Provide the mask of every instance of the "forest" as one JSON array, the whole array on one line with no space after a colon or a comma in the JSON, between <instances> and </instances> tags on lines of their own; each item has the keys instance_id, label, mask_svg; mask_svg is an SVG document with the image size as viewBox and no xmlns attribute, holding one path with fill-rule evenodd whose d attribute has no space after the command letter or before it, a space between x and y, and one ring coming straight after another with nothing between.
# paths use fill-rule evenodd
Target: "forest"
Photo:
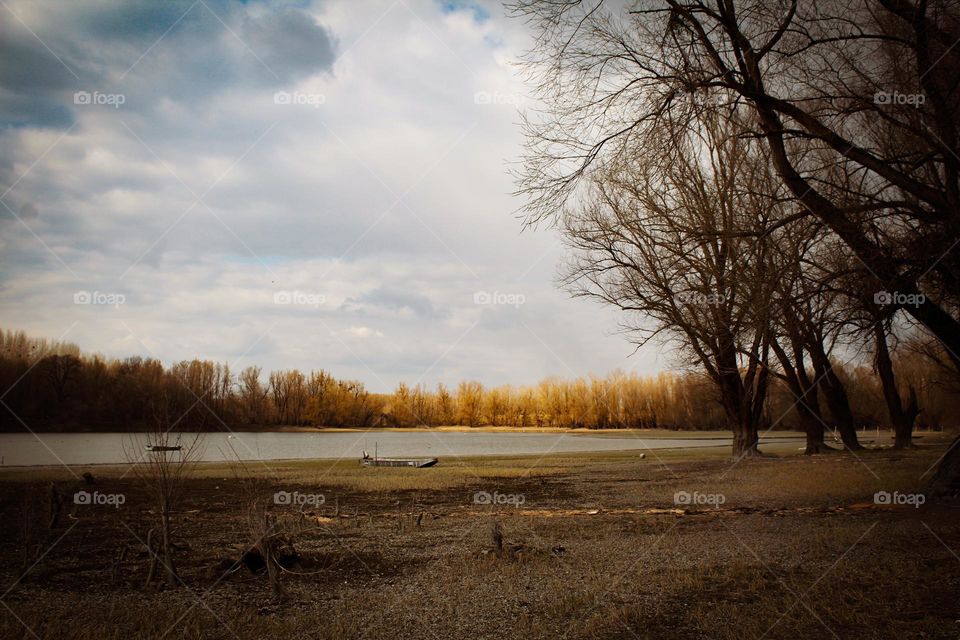
<instances>
[{"instance_id":1,"label":"forest","mask_svg":"<svg viewBox=\"0 0 960 640\"><path fill-rule=\"evenodd\" d=\"M715 386L705 374L694 371L643 376L623 372L572 380L548 378L534 385L487 387L474 380L430 388L400 384L391 394L372 393L359 381L338 379L322 368L305 373L295 369L267 372L254 365L234 373L228 364L196 359L165 366L160 361L135 356L117 360L82 353L77 345L31 337L20 331L0 331L0 385L4 387L2 428L6 431L38 430L53 431L131 431L155 429L161 419L168 429L207 431L290 426L359 428L436 426L617 429L621 428L722 429L730 428ZM929 429L957 426L960 404L935 365L903 346L892 358L893 366L922 409L917 418L918 427ZM889 426L881 384L873 366L833 364L837 386L843 391L858 429ZM763 416L764 429L803 429L796 403L786 382L777 377L770 388ZM825 402L822 411L830 425L836 424Z\"/></svg>"}]
</instances>

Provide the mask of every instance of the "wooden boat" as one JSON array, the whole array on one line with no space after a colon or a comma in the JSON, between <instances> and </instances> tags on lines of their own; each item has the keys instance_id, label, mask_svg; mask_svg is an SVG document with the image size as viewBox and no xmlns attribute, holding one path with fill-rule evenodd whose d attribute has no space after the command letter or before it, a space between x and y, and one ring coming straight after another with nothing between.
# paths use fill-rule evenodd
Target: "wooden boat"
<instances>
[{"instance_id":1,"label":"wooden boat","mask_svg":"<svg viewBox=\"0 0 960 640\"><path fill-rule=\"evenodd\" d=\"M360 461L361 465L368 466L395 467L402 467L425 468L435 466L438 462L438 458L381 458L377 456L371 457L365 452Z\"/></svg>"},{"instance_id":2,"label":"wooden boat","mask_svg":"<svg viewBox=\"0 0 960 640\"><path fill-rule=\"evenodd\" d=\"M157 452L166 451L179 451L183 448L181 445L169 446L158 445L154 445L147 444L145 447L147 451Z\"/></svg>"},{"instance_id":3,"label":"wooden boat","mask_svg":"<svg viewBox=\"0 0 960 640\"><path fill-rule=\"evenodd\" d=\"M437 464L438 458L366 458L361 460L361 464L365 466L398 467L404 467L425 468L433 466Z\"/></svg>"}]
</instances>

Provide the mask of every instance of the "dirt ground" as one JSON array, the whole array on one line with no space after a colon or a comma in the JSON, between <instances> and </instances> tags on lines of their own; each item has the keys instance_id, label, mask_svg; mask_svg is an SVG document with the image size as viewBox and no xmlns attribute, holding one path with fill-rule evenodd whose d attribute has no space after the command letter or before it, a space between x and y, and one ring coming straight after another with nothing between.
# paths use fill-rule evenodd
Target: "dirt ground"
<instances>
[{"instance_id":1,"label":"dirt ground","mask_svg":"<svg viewBox=\"0 0 960 640\"><path fill-rule=\"evenodd\" d=\"M0 638L127 638L499 638L959 638L960 627L960 500L917 499L949 438L926 438L919 449L800 457L793 446L761 459L733 462L726 451L577 454L524 458L444 459L433 469L362 468L354 461L269 462L243 467L204 465L188 483L175 519L175 559L181 581L176 588L143 585L151 558L144 544L157 510L141 483L122 468L93 468L94 485L76 477L86 468L6 471L0 475ZM256 542L249 517L267 504L297 551L281 571L282 594L273 596L265 574L234 563ZM73 493L81 490L107 497L122 495L122 504L74 504ZM50 482L66 499L59 522L49 527ZM274 505L277 491L304 505ZM891 504L877 504L875 493L888 492ZM494 529L502 531L502 548L496 548ZM29 571L17 581L25 557Z\"/></svg>"}]
</instances>

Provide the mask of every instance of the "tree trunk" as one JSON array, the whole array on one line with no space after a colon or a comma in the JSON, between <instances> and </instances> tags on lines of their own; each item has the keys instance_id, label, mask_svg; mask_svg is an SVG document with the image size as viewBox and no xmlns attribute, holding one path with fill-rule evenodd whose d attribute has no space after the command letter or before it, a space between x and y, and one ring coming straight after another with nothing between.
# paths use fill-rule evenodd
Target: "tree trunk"
<instances>
[{"instance_id":1,"label":"tree trunk","mask_svg":"<svg viewBox=\"0 0 960 640\"><path fill-rule=\"evenodd\" d=\"M758 447L759 438L756 424L751 424L751 421L747 420L736 424L733 436L733 456L737 458L757 456L760 455Z\"/></svg>"},{"instance_id":2,"label":"tree trunk","mask_svg":"<svg viewBox=\"0 0 960 640\"><path fill-rule=\"evenodd\" d=\"M170 520L169 513L165 509L162 515L161 532L164 569L166 574L165 577L166 584L171 587L176 587L178 582L173 559L171 538L170 533Z\"/></svg>"},{"instance_id":3,"label":"tree trunk","mask_svg":"<svg viewBox=\"0 0 960 640\"><path fill-rule=\"evenodd\" d=\"M894 448L898 449L909 448L913 446L912 439L913 428L916 417L919 413L916 391L910 386L910 400L905 408L903 404L895 375L886 339L886 330L879 321L874 326L874 333L876 345L875 365L882 384L883 393L895 435Z\"/></svg>"},{"instance_id":4,"label":"tree trunk","mask_svg":"<svg viewBox=\"0 0 960 640\"><path fill-rule=\"evenodd\" d=\"M823 392L827 405L840 433L844 447L849 450L862 450L863 446L859 443L854 422L854 418L843 383L836 375L827 355L823 350L822 341L814 339L808 342L807 346L813 360L815 373L817 374L818 386Z\"/></svg>"},{"instance_id":5,"label":"tree trunk","mask_svg":"<svg viewBox=\"0 0 960 640\"><path fill-rule=\"evenodd\" d=\"M925 298L922 304L914 305L906 305L904 310L918 320L938 338L946 348L947 356L953 364L956 370L960 373L960 357L956 356L960 353L960 323L938 305Z\"/></svg>"},{"instance_id":6,"label":"tree trunk","mask_svg":"<svg viewBox=\"0 0 960 640\"><path fill-rule=\"evenodd\" d=\"M146 544L149 556L149 560L148 573L144 585L147 588L153 581L155 576L157 564L157 554L154 548L154 540L153 542L154 529L151 528L147 533Z\"/></svg>"},{"instance_id":7,"label":"tree trunk","mask_svg":"<svg viewBox=\"0 0 960 640\"><path fill-rule=\"evenodd\" d=\"M729 423L733 432L733 458L739 458L749 456L759 455L758 446L758 420L753 417L752 404L746 401L747 392L741 380L739 371L735 370L721 374L719 382L722 403Z\"/></svg>"},{"instance_id":8,"label":"tree trunk","mask_svg":"<svg viewBox=\"0 0 960 640\"><path fill-rule=\"evenodd\" d=\"M794 351L798 366L796 371L799 387L803 392L805 401L798 408L807 436L805 455L810 455L835 451L835 449L824 442L826 425L821 412L817 385L809 377L803 355L803 348L801 342L798 338L794 343Z\"/></svg>"},{"instance_id":9,"label":"tree trunk","mask_svg":"<svg viewBox=\"0 0 960 640\"><path fill-rule=\"evenodd\" d=\"M825 430L822 420L816 418L804 401L796 407L802 425L806 434L806 442L805 455L811 455L830 452L836 450L827 445L824 440Z\"/></svg>"},{"instance_id":10,"label":"tree trunk","mask_svg":"<svg viewBox=\"0 0 960 640\"><path fill-rule=\"evenodd\" d=\"M715 381L719 388L722 403L727 418L733 432L733 457L739 459L743 457L760 455L758 448L758 426L762 417L762 409L766 392L766 358L764 353L756 360L752 360L744 377L738 364L736 344L732 333L728 331L720 336L719 340L721 344L715 365Z\"/></svg>"},{"instance_id":11,"label":"tree trunk","mask_svg":"<svg viewBox=\"0 0 960 640\"><path fill-rule=\"evenodd\" d=\"M797 340L793 340L795 362L791 361L786 352L777 341L773 339L771 346L780 361L784 371L784 377L795 400L794 408L798 415L800 423L806 435L806 443L805 456L833 451L824 441L825 431L825 425L819 411L819 400L816 386L812 384L806 373L802 347Z\"/></svg>"},{"instance_id":12,"label":"tree trunk","mask_svg":"<svg viewBox=\"0 0 960 640\"><path fill-rule=\"evenodd\" d=\"M798 363L795 373L808 397L812 386L822 390L829 411L840 433L844 447L850 450L858 450L863 448L859 443L854 422L854 418L844 386L834 371L828 355L824 349L824 338L822 334L822 326L807 318L799 317L788 309L786 315L787 324L795 357ZM820 419L821 427L825 426L820 415L819 399L815 394L812 402L806 404L813 416ZM807 375L803 355L804 349L809 354L813 367L814 379L812 382ZM821 450L827 449L825 445L814 444L814 449Z\"/></svg>"}]
</instances>

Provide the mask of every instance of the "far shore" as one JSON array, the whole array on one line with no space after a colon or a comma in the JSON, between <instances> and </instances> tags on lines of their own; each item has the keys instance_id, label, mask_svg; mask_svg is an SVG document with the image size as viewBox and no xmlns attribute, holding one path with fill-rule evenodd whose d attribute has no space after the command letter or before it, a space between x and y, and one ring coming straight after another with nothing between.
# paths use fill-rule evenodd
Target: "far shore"
<instances>
[{"instance_id":1,"label":"far shore","mask_svg":"<svg viewBox=\"0 0 960 640\"><path fill-rule=\"evenodd\" d=\"M733 437L731 430L706 430L702 429L680 430L661 428L608 428L604 429L548 427L484 426L473 427L456 425L429 427L333 427L286 425L241 425L203 431L201 433L325 433L404 432L489 433L563 434L613 437L640 437L652 439L720 439ZM41 427L31 430L37 434L130 433L147 433L148 431L124 431L91 429L45 429ZM761 439L782 438L804 438L804 432L793 430L771 430L760 433ZM858 433L868 436L892 437L892 431L889 427L875 428L858 429ZM936 433L941 431L927 429L915 429L915 434ZM19 431L6 431L1 433L22 433Z\"/></svg>"},{"instance_id":2,"label":"far shore","mask_svg":"<svg viewBox=\"0 0 960 640\"><path fill-rule=\"evenodd\" d=\"M655 437L683 438L698 437L720 438L731 436L732 432L728 430L676 430L661 428L612 428L602 429L551 427L479 426L474 427L458 425L441 426L395 427L348 427L285 425L235 425L202 431L210 433L224 432L247 433L306 433L329 432L339 433L364 432L453 432L476 433L569 433L599 435L637 433L650 434ZM148 429L131 431L103 430L95 428L73 429L52 428L46 430L42 425L32 429L37 433L131 433L148 432ZM800 433L793 431L777 431L772 433Z\"/></svg>"}]
</instances>

